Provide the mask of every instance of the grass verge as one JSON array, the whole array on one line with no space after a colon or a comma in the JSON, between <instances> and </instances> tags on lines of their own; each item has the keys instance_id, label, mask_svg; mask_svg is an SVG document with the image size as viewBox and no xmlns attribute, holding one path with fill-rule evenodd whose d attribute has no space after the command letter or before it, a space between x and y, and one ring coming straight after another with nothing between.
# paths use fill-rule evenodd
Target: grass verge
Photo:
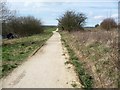
<instances>
[{"instance_id":1,"label":"grass verge","mask_svg":"<svg viewBox=\"0 0 120 90\"><path fill-rule=\"evenodd\" d=\"M63 36L62 36L61 40L65 43L64 44L68 51L69 57L69 58L71 62L75 67L75 69L78 74L80 81L80 82L84 87L85 89L92 88L92 77L87 73L86 73L82 63L80 62L78 58L74 52L70 47L66 41L65 40ZM62 34L61 33L61 35L62 35Z\"/></svg>"},{"instance_id":2,"label":"grass verge","mask_svg":"<svg viewBox=\"0 0 120 90\"><path fill-rule=\"evenodd\" d=\"M56 29L54 28L47 28L47 29L43 31L45 32L40 34L27 37L19 38L19 39L3 40L3 44L4 45L0 46L0 49L2 46L2 66L0 66L0 69L2 69L2 72L0 74L0 78L4 77L2 76L7 76L10 72L24 61L26 61L24 60L28 58L27 57L31 55L35 50L43 46L47 39L49 39L52 34L52 31Z\"/></svg>"}]
</instances>

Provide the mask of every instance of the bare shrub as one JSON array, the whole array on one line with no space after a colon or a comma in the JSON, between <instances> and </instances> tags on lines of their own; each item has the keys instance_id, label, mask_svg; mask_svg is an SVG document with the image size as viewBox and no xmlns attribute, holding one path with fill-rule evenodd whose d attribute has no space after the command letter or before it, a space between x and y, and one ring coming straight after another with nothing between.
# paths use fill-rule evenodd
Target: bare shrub
<instances>
[{"instance_id":1,"label":"bare shrub","mask_svg":"<svg viewBox=\"0 0 120 90\"><path fill-rule=\"evenodd\" d=\"M109 30L117 27L117 25L114 19L112 18L107 18L103 20L101 24L100 24L103 29Z\"/></svg>"}]
</instances>

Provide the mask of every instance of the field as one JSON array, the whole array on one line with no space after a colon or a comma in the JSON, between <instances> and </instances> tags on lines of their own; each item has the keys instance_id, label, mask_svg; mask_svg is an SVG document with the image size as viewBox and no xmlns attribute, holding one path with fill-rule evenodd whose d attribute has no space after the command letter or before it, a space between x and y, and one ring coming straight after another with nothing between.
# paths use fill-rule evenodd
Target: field
<instances>
[{"instance_id":1,"label":"field","mask_svg":"<svg viewBox=\"0 0 120 90\"><path fill-rule=\"evenodd\" d=\"M7 75L15 68L23 62L30 56L38 49L44 45L47 39L49 39L52 34L52 31L56 29L55 27L49 28L51 27L47 28L47 26L44 31L45 32L40 34L27 37L20 38L16 39L11 39L9 40L5 39L3 40L2 49L2 67L1 65L2 72L0 74L0 78Z\"/></svg>"},{"instance_id":2,"label":"field","mask_svg":"<svg viewBox=\"0 0 120 90\"><path fill-rule=\"evenodd\" d=\"M79 70L77 70L78 73L81 80L82 80L83 84L91 87L100 88L114 88L119 86L118 81L118 51L117 53L118 47L118 31L116 30L106 31L98 29L99 30L93 30L93 32L92 29L88 31L83 31L69 32L71 33L64 31L64 32L62 31L60 32L62 36L62 40L69 46L66 47L69 47L68 50L69 52L69 48L72 50L70 53L74 52L77 58L71 58L78 60L79 63L77 64L78 66L75 65L77 69L80 69L79 65L80 67L81 65L83 69L81 71L85 72L83 74L79 73ZM69 55L73 57L75 56L73 55ZM86 82L87 79L88 82ZM87 75L89 76L86 76ZM86 80L85 79L86 77Z\"/></svg>"}]
</instances>

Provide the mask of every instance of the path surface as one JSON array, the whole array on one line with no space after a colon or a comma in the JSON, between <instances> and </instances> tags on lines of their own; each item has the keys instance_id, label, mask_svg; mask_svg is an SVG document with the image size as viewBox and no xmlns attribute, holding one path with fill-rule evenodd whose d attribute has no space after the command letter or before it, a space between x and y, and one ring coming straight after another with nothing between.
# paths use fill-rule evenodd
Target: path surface
<instances>
[{"instance_id":1,"label":"path surface","mask_svg":"<svg viewBox=\"0 0 120 90\"><path fill-rule=\"evenodd\" d=\"M60 41L61 37L60 34L58 32L54 32L53 36L49 39L43 47L33 56L29 58L26 62L21 65L16 69L8 76L4 79L3 78L3 83L2 87L5 88L71 88L74 87L70 84L77 84L78 88L79 87L81 86L79 82L73 67L72 65L65 65L65 63L67 60L62 47L61 40Z\"/></svg>"}]
</instances>

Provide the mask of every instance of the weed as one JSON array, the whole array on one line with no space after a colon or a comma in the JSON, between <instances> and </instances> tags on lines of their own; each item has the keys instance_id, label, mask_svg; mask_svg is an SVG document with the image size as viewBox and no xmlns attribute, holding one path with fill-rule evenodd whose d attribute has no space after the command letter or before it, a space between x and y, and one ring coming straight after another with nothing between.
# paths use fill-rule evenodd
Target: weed
<instances>
[{"instance_id":1,"label":"weed","mask_svg":"<svg viewBox=\"0 0 120 90\"><path fill-rule=\"evenodd\" d=\"M71 62L70 61L67 61L63 64L67 65L65 64L71 64Z\"/></svg>"},{"instance_id":2,"label":"weed","mask_svg":"<svg viewBox=\"0 0 120 90\"><path fill-rule=\"evenodd\" d=\"M75 83L70 84L73 86L71 87L75 87L73 88L77 87L77 84Z\"/></svg>"}]
</instances>

